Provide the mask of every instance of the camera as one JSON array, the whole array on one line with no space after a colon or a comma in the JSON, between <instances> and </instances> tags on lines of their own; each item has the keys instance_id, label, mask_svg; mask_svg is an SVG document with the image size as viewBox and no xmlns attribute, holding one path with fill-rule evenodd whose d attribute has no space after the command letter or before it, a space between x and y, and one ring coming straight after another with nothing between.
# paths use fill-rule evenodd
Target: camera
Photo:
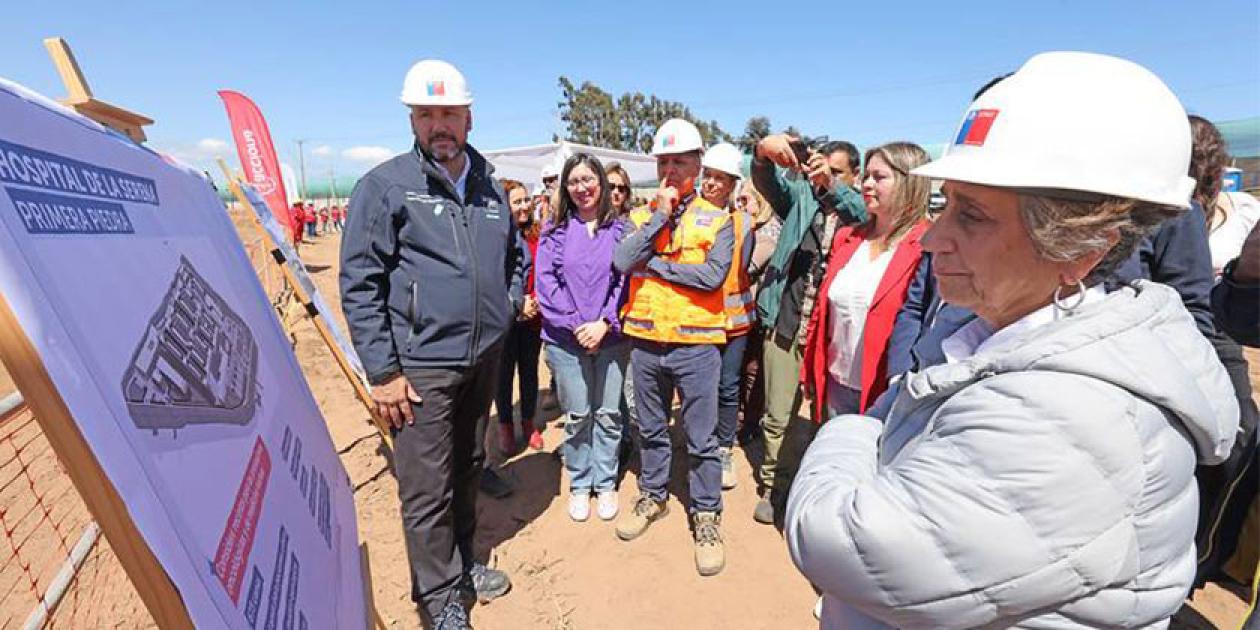
<instances>
[{"instance_id":1,"label":"camera","mask_svg":"<svg viewBox=\"0 0 1260 630\"><path fill-rule=\"evenodd\" d=\"M819 151L821 147L830 141L827 136L818 136L813 138L807 137L793 140L790 145L798 162L803 166L808 160L811 152L815 152Z\"/></svg>"}]
</instances>

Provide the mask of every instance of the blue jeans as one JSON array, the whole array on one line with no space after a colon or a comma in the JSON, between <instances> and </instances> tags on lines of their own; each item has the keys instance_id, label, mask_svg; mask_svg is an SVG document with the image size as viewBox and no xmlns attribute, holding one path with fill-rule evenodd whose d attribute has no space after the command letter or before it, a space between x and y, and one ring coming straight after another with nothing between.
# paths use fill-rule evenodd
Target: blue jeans
<instances>
[{"instance_id":1,"label":"blue jeans","mask_svg":"<svg viewBox=\"0 0 1260 630\"><path fill-rule=\"evenodd\" d=\"M709 344L696 345L666 344L635 340L631 355L640 438L641 470L638 482L641 493L657 501L666 500L671 458L671 442L668 430L668 408L672 403L675 387L679 391L681 402L681 420L685 430L689 460L689 484L692 512L720 512L722 508L721 485L721 464L716 435L718 373L721 360L716 346Z\"/></svg>"},{"instance_id":2,"label":"blue jeans","mask_svg":"<svg viewBox=\"0 0 1260 630\"><path fill-rule=\"evenodd\" d=\"M619 446L622 432L620 404L624 374L627 362L628 345L623 341L610 346L603 346L593 354L582 350L575 351L556 344L547 344L546 350L548 361L555 376L561 409L569 416L565 425L566 437L563 445L565 466L569 474L571 492L614 490L617 475Z\"/></svg>"},{"instance_id":3,"label":"blue jeans","mask_svg":"<svg viewBox=\"0 0 1260 630\"><path fill-rule=\"evenodd\" d=\"M720 447L731 448L734 444L739 410L743 360L749 337L749 333L728 339L727 343L719 348L721 359L720 378L718 384L717 439Z\"/></svg>"}]
</instances>

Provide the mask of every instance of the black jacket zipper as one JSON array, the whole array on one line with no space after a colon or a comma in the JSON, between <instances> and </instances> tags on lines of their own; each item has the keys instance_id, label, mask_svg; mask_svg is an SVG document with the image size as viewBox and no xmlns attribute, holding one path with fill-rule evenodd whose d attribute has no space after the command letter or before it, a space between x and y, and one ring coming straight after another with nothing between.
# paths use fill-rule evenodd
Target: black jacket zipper
<instances>
[{"instance_id":1,"label":"black jacket zipper","mask_svg":"<svg viewBox=\"0 0 1260 630\"><path fill-rule=\"evenodd\" d=\"M409 327L407 339L407 346L410 347L416 332L417 326L417 314L418 308L417 301L417 284L414 280L409 283L410 299L408 310L408 319Z\"/></svg>"},{"instance_id":2,"label":"black jacket zipper","mask_svg":"<svg viewBox=\"0 0 1260 630\"><path fill-rule=\"evenodd\" d=\"M477 271L477 257L469 228L469 222L467 210L464 204L459 202L460 196L456 193L453 183L448 180L430 167L424 157L416 150L417 154L420 158L423 170L439 182L450 195L449 201L460 213L464 229L464 235L467 240L469 253L470 269L472 276L471 295L473 307L472 330L470 337L470 343L466 357L471 366L479 343L480 329L479 277ZM465 193L480 183L473 168L469 173ZM455 238L458 253L460 245L458 233ZM454 217L452 223L453 232L457 232L454 227ZM472 160L471 155L466 155L466 159Z\"/></svg>"},{"instance_id":3,"label":"black jacket zipper","mask_svg":"<svg viewBox=\"0 0 1260 630\"><path fill-rule=\"evenodd\" d=\"M475 249L472 244L472 236L467 208L461 205L461 215L464 227L464 232L469 244L469 254L470 268L472 275L473 327L468 357L470 365L475 359L479 344L480 332L480 324L479 275L477 265L477 257ZM470 175L470 184L479 184L475 176Z\"/></svg>"}]
</instances>

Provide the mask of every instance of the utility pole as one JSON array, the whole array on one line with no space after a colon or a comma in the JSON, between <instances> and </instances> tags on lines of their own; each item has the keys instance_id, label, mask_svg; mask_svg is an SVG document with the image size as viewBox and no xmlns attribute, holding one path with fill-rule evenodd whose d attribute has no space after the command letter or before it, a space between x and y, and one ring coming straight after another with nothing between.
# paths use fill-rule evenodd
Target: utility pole
<instances>
[{"instance_id":1,"label":"utility pole","mask_svg":"<svg viewBox=\"0 0 1260 630\"><path fill-rule=\"evenodd\" d=\"M330 183L329 188L331 196L333 200L331 203L340 204L336 188L335 177L335 166L329 166L329 178Z\"/></svg>"},{"instance_id":2,"label":"utility pole","mask_svg":"<svg viewBox=\"0 0 1260 630\"><path fill-rule=\"evenodd\" d=\"M304 139L297 139L296 143L298 147L299 155L300 183L299 181L301 192L300 196L305 202L307 195L306 176L304 162L303 144L307 141Z\"/></svg>"}]
</instances>

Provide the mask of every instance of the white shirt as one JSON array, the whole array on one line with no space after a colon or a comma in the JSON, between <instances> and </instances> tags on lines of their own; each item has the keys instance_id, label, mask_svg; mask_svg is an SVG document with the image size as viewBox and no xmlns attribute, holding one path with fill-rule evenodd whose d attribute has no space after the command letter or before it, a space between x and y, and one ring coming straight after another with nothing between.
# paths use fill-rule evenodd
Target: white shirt
<instances>
[{"instance_id":1,"label":"white shirt","mask_svg":"<svg viewBox=\"0 0 1260 630\"><path fill-rule=\"evenodd\" d=\"M1061 311L1051 303L1026 315L1000 330L994 331L988 323L978 317L962 327L952 335L942 341L941 348L947 363L957 363L983 351L1001 346L1005 342L1021 336L1027 332L1059 320L1067 316L1066 312ZM1102 283L1086 289L1081 306L1095 302L1107 295ZM1069 305L1075 304L1078 298L1075 294L1064 298L1064 302Z\"/></svg>"},{"instance_id":2,"label":"white shirt","mask_svg":"<svg viewBox=\"0 0 1260 630\"><path fill-rule=\"evenodd\" d=\"M471 159L465 150L464 165L458 178L453 178L441 162L433 162L437 168L453 186L458 200L461 205L465 203L466 180L470 170Z\"/></svg>"},{"instance_id":3,"label":"white shirt","mask_svg":"<svg viewBox=\"0 0 1260 630\"><path fill-rule=\"evenodd\" d=\"M829 311L830 333L827 351L829 377L840 384L853 389L862 389L862 357L864 330L868 313L875 293L892 258L895 248L890 248L871 261L869 241L863 241L846 264L837 273L828 289L827 300Z\"/></svg>"},{"instance_id":4,"label":"white shirt","mask_svg":"<svg viewBox=\"0 0 1260 630\"><path fill-rule=\"evenodd\" d=\"M1249 194L1241 192L1221 192L1216 201L1218 213L1225 213L1225 222L1210 227L1209 243L1214 271L1218 277L1223 271L1223 266L1240 254L1244 241L1260 218L1260 201Z\"/></svg>"}]
</instances>

